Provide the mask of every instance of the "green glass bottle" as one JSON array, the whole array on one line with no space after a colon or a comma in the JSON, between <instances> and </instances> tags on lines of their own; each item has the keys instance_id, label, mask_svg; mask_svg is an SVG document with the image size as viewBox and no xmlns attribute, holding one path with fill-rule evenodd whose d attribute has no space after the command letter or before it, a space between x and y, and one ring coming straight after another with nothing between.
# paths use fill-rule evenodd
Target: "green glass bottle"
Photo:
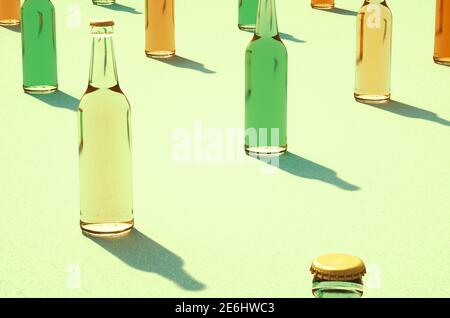
<instances>
[{"instance_id":1,"label":"green glass bottle","mask_svg":"<svg viewBox=\"0 0 450 318\"><path fill-rule=\"evenodd\" d=\"M242 30L255 30L258 8L258 0L238 0L239 6L238 27Z\"/></svg>"},{"instance_id":2,"label":"green glass bottle","mask_svg":"<svg viewBox=\"0 0 450 318\"><path fill-rule=\"evenodd\" d=\"M245 110L245 149L247 154L259 156L273 156L280 155L286 152L287 146L286 128L287 124L287 51L279 36L276 15L275 0L260 0L259 5L256 32L246 51Z\"/></svg>"},{"instance_id":3,"label":"green glass bottle","mask_svg":"<svg viewBox=\"0 0 450 318\"><path fill-rule=\"evenodd\" d=\"M21 11L22 56L23 66L23 88L26 93L37 94L42 94L54 92L58 88L57 71L56 38L55 25L55 12L53 4L50 0L25 0L22 6Z\"/></svg>"},{"instance_id":4,"label":"green glass bottle","mask_svg":"<svg viewBox=\"0 0 450 318\"><path fill-rule=\"evenodd\" d=\"M127 99L119 87L115 62L112 39L114 22L110 21L91 23L93 40L89 84L86 92L82 98L78 109L79 127L79 158L80 180L80 224L83 231L89 234L99 236L116 236L129 232L133 226L132 187L131 132L130 125L130 107Z\"/></svg>"}]
</instances>

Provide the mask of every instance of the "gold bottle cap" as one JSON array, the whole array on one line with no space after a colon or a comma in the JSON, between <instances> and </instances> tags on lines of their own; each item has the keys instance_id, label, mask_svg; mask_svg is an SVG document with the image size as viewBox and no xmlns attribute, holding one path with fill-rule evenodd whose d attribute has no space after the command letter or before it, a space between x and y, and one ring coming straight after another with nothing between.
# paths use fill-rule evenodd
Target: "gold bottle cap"
<instances>
[{"instance_id":1,"label":"gold bottle cap","mask_svg":"<svg viewBox=\"0 0 450 318\"><path fill-rule=\"evenodd\" d=\"M341 281L348 281L360 279L365 275L366 271L364 262L359 258L351 255L341 254L327 254L318 257L313 260L310 270L315 277L316 278L324 280Z\"/></svg>"},{"instance_id":2,"label":"gold bottle cap","mask_svg":"<svg viewBox=\"0 0 450 318\"><path fill-rule=\"evenodd\" d=\"M90 26L95 27L101 27L114 26L114 22L112 21L92 21L94 22L90 22Z\"/></svg>"}]
</instances>

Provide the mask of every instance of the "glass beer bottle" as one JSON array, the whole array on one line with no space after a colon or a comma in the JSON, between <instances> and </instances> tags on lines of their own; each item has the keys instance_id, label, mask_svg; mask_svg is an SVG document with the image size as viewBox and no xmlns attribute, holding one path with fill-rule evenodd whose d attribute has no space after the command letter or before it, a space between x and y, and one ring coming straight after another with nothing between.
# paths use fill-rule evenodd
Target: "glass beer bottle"
<instances>
[{"instance_id":1,"label":"glass beer bottle","mask_svg":"<svg viewBox=\"0 0 450 318\"><path fill-rule=\"evenodd\" d=\"M357 18L357 35L356 58L355 90L354 95L357 102L376 104L384 103L390 100L391 92L391 57L392 35L392 14L385 0L366 0L359 11Z\"/></svg>"},{"instance_id":2,"label":"glass beer bottle","mask_svg":"<svg viewBox=\"0 0 450 318\"><path fill-rule=\"evenodd\" d=\"M260 0L255 35L247 47L245 61L246 68L245 91L245 149L247 154L258 156L275 156L283 154L287 149L286 127L287 123L287 51L279 36L277 22L275 0Z\"/></svg>"},{"instance_id":3,"label":"glass beer bottle","mask_svg":"<svg viewBox=\"0 0 450 318\"><path fill-rule=\"evenodd\" d=\"M44 94L54 92L58 88L57 69L56 40L55 21L55 12L53 4L50 0L25 0L21 9L22 63L23 61L23 88L26 93L35 94Z\"/></svg>"},{"instance_id":4,"label":"glass beer bottle","mask_svg":"<svg viewBox=\"0 0 450 318\"><path fill-rule=\"evenodd\" d=\"M110 5L115 4L115 0L92 0L93 4L96 5Z\"/></svg>"},{"instance_id":5,"label":"glass beer bottle","mask_svg":"<svg viewBox=\"0 0 450 318\"><path fill-rule=\"evenodd\" d=\"M311 0L311 4L312 8L317 9L327 10L332 9L335 7L335 1L333 0Z\"/></svg>"},{"instance_id":6,"label":"glass beer bottle","mask_svg":"<svg viewBox=\"0 0 450 318\"><path fill-rule=\"evenodd\" d=\"M254 30L256 26L256 22L258 9L258 0L238 0L239 2L239 6L238 25L239 29L244 30Z\"/></svg>"},{"instance_id":7,"label":"glass beer bottle","mask_svg":"<svg viewBox=\"0 0 450 318\"><path fill-rule=\"evenodd\" d=\"M167 58L175 55L175 37L174 14L174 0L146 0L146 44L145 51L147 56L153 58Z\"/></svg>"},{"instance_id":8,"label":"glass beer bottle","mask_svg":"<svg viewBox=\"0 0 450 318\"><path fill-rule=\"evenodd\" d=\"M18 25L20 22L20 0L0 0L0 25L5 26L9 26Z\"/></svg>"},{"instance_id":9,"label":"glass beer bottle","mask_svg":"<svg viewBox=\"0 0 450 318\"><path fill-rule=\"evenodd\" d=\"M450 66L450 0L436 0L436 15L435 38L434 61L439 64L448 65Z\"/></svg>"},{"instance_id":10,"label":"glass beer bottle","mask_svg":"<svg viewBox=\"0 0 450 318\"><path fill-rule=\"evenodd\" d=\"M86 233L97 236L116 236L129 232L133 226L132 189L132 170L130 116L130 107L127 99L119 87L112 40L114 22L110 21L91 23L93 40L89 82L88 88L82 98L78 109L79 129L79 159L80 181L80 227Z\"/></svg>"},{"instance_id":11,"label":"glass beer bottle","mask_svg":"<svg viewBox=\"0 0 450 318\"><path fill-rule=\"evenodd\" d=\"M364 285L362 279L366 272L366 268L364 262L359 258L351 255L343 254L328 254L317 257L313 261L310 270L313 275L312 292L316 298L360 298L363 294Z\"/></svg>"}]
</instances>

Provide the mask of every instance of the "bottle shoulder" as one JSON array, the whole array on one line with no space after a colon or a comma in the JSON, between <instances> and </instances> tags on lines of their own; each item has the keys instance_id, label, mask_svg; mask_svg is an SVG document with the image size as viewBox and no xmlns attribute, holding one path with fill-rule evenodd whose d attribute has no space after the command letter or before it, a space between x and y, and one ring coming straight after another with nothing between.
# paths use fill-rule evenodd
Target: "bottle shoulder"
<instances>
[{"instance_id":1,"label":"bottle shoulder","mask_svg":"<svg viewBox=\"0 0 450 318\"><path fill-rule=\"evenodd\" d=\"M49 10L54 12L54 8L55 10L53 3L49 0L32 0L34 1L29 0L25 0L21 8L23 10L27 10L32 9L30 10L39 9L44 9Z\"/></svg>"},{"instance_id":2,"label":"bottle shoulder","mask_svg":"<svg viewBox=\"0 0 450 318\"><path fill-rule=\"evenodd\" d=\"M255 35L248 45L246 50L247 52L251 52L255 50L275 50L281 52L285 52L287 55L287 50L284 44L281 39L278 35L275 37L259 37Z\"/></svg>"},{"instance_id":3,"label":"bottle shoulder","mask_svg":"<svg viewBox=\"0 0 450 318\"><path fill-rule=\"evenodd\" d=\"M371 15L381 15L381 17L391 17L392 19L392 12L391 10L385 2L381 2L383 3L365 3L360 9L358 13L358 15L364 14Z\"/></svg>"},{"instance_id":4,"label":"bottle shoulder","mask_svg":"<svg viewBox=\"0 0 450 318\"><path fill-rule=\"evenodd\" d=\"M80 110L85 110L89 108L95 107L96 108L104 106L111 107L111 106L125 109L130 111L130 105L128 100L124 93L120 89L120 87L106 88L97 88L90 86L88 86L87 90L80 100L79 107Z\"/></svg>"}]
</instances>

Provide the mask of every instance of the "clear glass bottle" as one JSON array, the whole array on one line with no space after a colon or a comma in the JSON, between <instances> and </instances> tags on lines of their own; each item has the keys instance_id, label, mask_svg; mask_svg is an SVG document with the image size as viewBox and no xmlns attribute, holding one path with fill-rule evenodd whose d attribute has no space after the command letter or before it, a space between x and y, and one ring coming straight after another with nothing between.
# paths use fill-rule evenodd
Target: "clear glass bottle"
<instances>
[{"instance_id":1,"label":"clear glass bottle","mask_svg":"<svg viewBox=\"0 0 450 318\"><path fill-rule=\"evenodd\" d=\"M55 10L51 0L25 0L21 9L21 25L22 47L23 77L23 88L26 93L35 94L42 94L51 93L57 90L58 86L57 69L56 36Z\"/></svg>"},{"instance_id":2,"label":"clear glass bottle","mask_svg":"<svg viewBox=\"0 0 450 318\"><path fill-rule=\"evenodd\" d=\"M93 4L96 5L110 5L115 4L116 1L114 0L92 0Z\"/></svg>"},{"instance_id":3,"label":"clear glass bottle","mask_svg":"<svg viewBox=\"0 0 450 318\"><path fill-rule=\"evenodd\" d=\"M146 13L146 23L145 27L146 39L146 43L145 50L147 57L154 58L168 58L175 55L175 32L174 9L174 0L145 0L146 6L145 15Z\"/></svg>"},{"instance_id":4,"label":"clear glass bottle","mask_svg":"<svg viewBox=\"0 0 450 318\"><path fill-rule=\"evenodd\" d=\"M439 64L446 65L450 66L450 0L436 0L436 13L435 36L434 61Z\"/></svg>"},{"instance_id":5,"label":"clear glass bottle","mask_svg":"<svg viewBox=\"0 0 450 318\"><path fill-rule=\"evenodd\" d=\"M328 10L333 9L335 6L335 1L333 0L311 0L311 7L315 9Z\"/></svg>"},{"instance_id":6,"label":"clear glass bottle","mask_svg":"<svg viewBox=\"0 0 450 318\"><path fill-rule=\"evenodd\" d=\"M255 30L256 26L256 22L258 9L258 0L238 0L238 25L239 29L244 30L251 31Z\"/></svg>"},{"instance_id":7,"label":"clear glass bottle","mask_svg":"<svg viewBox=\"0 0 450 318\"><path fill-rule=\"evenodd\" d=\"M99 236L114 236L124 234L130 231L133 226L132 187L131 132L130 123L130 107L127 99L119 87L112 40L114 23L111 21L91 23L93 40L89 84L85 94L82 98L78 109L79 127L79 158L80 180L80 224L83 231L89 234Z\"/></svg>"},{"instance_id":8,"label":"clear glass bottle","mask_svg":"<svg viewBox=\"0 0 450 318\"><path fill-rule=\"evenodd\" d=\"M247 154L257 156L277 156L286 152L287 146L287 51L279 35L278 31L275 0L260 0L255 35L247 47L245 61L246 68L245 91L245 127L246 131L245 142L245 150Z\"/></svg>"},{"instance_id":9,"label":"clear glass bottle","mask_svg":"<svg viewBox=\"0 0 450 318\"><path fill-rule=\"evenodd\" d=\"M390 100L391 92L391 58L392 36L392 14L385 0L366 0L359 11L357 18L357 35L356 58L355 87L354 95L356 100L363 103L377 104L384 103Z\"/></svg>"},{"instance_id":10,"label":"clear glass bottle","mask_svg":"<svg viewBox=\"0 0 450 318\"><path fill-rule=\"evenodd\" d=\"M5 26L11 26L20 24L20 0L0 0L0 25Z\"/></svg>"},{"instance_id":11,"label":"clear glass bottle","mask_svg":"<svg viewBox=\"0 0 450 318\"><path fill-rule=\"evenodd\" d=\"M312 293L317 298L360 298L363 294L363 284L362 277L365 275L366 271L364 262L359 258L354 256L343 254L325 254L313 260L310 270L314 276L312 286Z\"/></svg>"}]
</instances>

